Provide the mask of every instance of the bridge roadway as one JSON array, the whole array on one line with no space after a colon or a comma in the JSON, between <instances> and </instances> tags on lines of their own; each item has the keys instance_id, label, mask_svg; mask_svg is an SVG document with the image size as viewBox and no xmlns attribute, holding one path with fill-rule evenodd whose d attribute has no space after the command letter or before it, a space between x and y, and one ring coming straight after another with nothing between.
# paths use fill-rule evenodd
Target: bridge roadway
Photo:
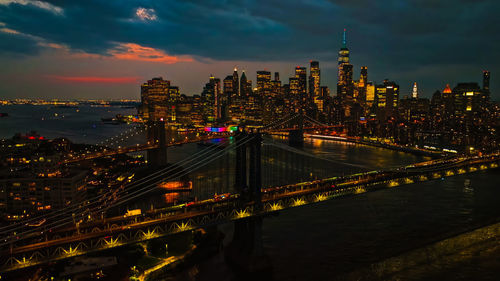
<instances>
[{"instance_id":1,"label":"bridge roadway","mask_svg":"<svg viewBox=\"0 0 500 281\"><path fill-rule=\"evenodd\" d=\"M89 153L81 155L76 155L66 159L61 162L61 164L65 164L88 160L121 154L130 153L148 150L160 148L158 144L145 143L147 144L138 144L134 146L122 147L114 149L105 149L101 151L94 153ZM212 134L194 138L186 138L182 140L168 143L167 142L166 147L177 146L190 143L194 143L216 139L220 138L224 138L232 136L232 133L223 132L225 133Z\"/></svg>"},{"instance_id":2,"label":"bridge roadway","mask_svg":"<svg viewBox=\"0 0 500 281\"><path fill-rule=\"evenodd\" d=\"M498 153L479 157L461 157L433 160L385 171L373 171L341 177L336 177L302 183L262 189L262 198L261 203L252 202L244 203L240 202L237 194L229 196L226 200L217 200L211 199L154 211L132 217L119 217L109 218L81 225L78 232L74 226L67 228L53 231L46 241L39 242L27 239L24 245L10 244L8 249L4 247L1 253L1 260L4 265L0 271L6 271L82 254L146 240L213 224L219 224L246 217L262 215L284 209L303 205L347 195L353 195L397 185L468 172L498 167L500 158Z\"/></svg>"}]
</instances>

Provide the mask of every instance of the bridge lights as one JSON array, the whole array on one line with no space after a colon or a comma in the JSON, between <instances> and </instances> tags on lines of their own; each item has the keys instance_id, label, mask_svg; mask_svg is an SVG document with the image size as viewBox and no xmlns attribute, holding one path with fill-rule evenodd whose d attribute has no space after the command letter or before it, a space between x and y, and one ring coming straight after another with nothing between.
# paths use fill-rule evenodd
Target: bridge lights
<instances>
[{"instance_id":1,"label":"bridge lights","mask_svg":"<svg viewBox=\"0 0 500 281\"><path fill-rule=\"evenodd\" d=\"M105 247L108 248L115 247L121 244L118 241L118 237L114 239L111 237L109 241L108 240L104 240L105 242Z\"/></svg>"},{"instance_id":2,"label":"bridge lights","mask_svg":"<svg viewBox=\"0 0 500 281\"><path fill-rule=\"evenodd\" d=\"M411 184L415 182L410 178L406 177L408 178L405 178L405 184Z\"/></svg>"},{"instance_id":3,"label":"bridge lights","mask_svg":"<svg viewBox=\"0 0 500 281\"><path fill-rule=\"evenodd\" d=\"M316 203L317 202L323 201L327 199L327 196L324 194L319 194L315 196Z\"/></svg>"},{"instance_id":4,"label":"bridge lights","mask_svg":"<svg viewBox=\"0 0 500 281\"><path fill-rule=\"evenodd\" d=\"M282 208L281 204L278 203L274 203L270 205L270 209L271 211L275 211L283 209L283 206Z\"/></svg>"},{"instance_id":5,"label":"bridge lights","mask_svg":"<svg viewBox=\"0 0 500 281\"><path fill-rule=\"evenodd\" d=\"M397 180L392 180L388 183L388 187L394 187L399 186L399 184Z\"/></svg>"},{"instance_id":6,"label":"bridge lights","mask_svg":"<svg viewBox=\"0 0 500 281\"><path fill-rule=\"evenodd\" d=\"M30 261L30 259L26 259L26 258L24 255L23 258L20 260L15 259L18 264L22 266L26 266L29 265Z\"/></svg>"},{"instance_id":7,"label":"bridge lights","mask_svg":"<svg viewBox=\"0 0 500 281\"><path fill-rule=\"evenodd\" d=\"M190 222L183 222L179 225L180 224L177 224L177 228L178 232L181 232L186 231L190 229L192 229L192 228L189 223Z\"/></svg>"},{"instance_id":8,"label":"bridge lights","mask_svg":"<svg viewBox=\"0 0 500 281\"><path fill-rule=\"evenodd\" d=\"M69 257L76 255L78 252L78 247L74 248L73 249L71 245L68 250L63 249L64 255L64 256Z\"/></svg>"},{"instance_id":9,"label":"bridge lights","mask_svg":"<svg viewBox=\"0 0 500 281\"><path fill-rule=\"evenodd\" d=\"M248 210L246 209L244 210L236 211L236 218L242 218L250 216L250 214Z\"/></svg>"},{"instance_id":10,"label":"bridge lights","mask_svg":"<svg viewBox=\"0 0 500 281\"><path fill-rule=\"evenodd\" d=\"M154 229L153 231L149 230L149 228L147 232L143 232L143 236L142 239L144 240L148 240L154 238L156 236L157 236Z\"/></svg>"},{"instance_id":11,"label":"bridge lights","mask_svg":"<svg viewBox=\"0 0 500 281\"><path fill-rule=\"evenodd\" d=\"M355 190L355 194L359 194L367 192L366 191L366 189L362 187L357 187Z\"/></svg>"},{"instance_id":12,"label":"bridge lights","mask_svg":"<svg viewBox=\"0 0 500 281\"><path fill-rule=\"evenodd\" d=\"M305 204L306 203L304 199L302 198L298 198L296 199L292 199L293 201L292 206L300 206Z\"/></svg>"}]
</instances>

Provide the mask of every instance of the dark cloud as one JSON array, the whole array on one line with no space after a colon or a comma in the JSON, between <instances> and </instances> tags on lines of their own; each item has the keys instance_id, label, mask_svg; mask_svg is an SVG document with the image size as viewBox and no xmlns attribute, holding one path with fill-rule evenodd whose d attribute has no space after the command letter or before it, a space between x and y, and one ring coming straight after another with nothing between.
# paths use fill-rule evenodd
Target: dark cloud
<instances>
[{"instance_id":1,"label":"dark cloud","mask_svg":"<svg viewBox=\"0 0 500 281\"><path fill-rule=\"evenodd\" d=\"M30 38L16 34L9 33L5 32L0 32L0 54L9 56L16 55L14 56L30 55L37 55L40 51L40 47L38 46L36 41ZM2 28L0 25L0 29Z\"/></svg>"},{"instance_id":2,"label":"dark cloud","mask_svg":"<svg viewBox=\"0 0 500 281\"><path fill-rule=\"evenodd\" d=\"M405 79L400 83L411 85L411 80L420 80L424 75L417 69L430 68L439 65L449 70L451 65L468 65L478 73L484 68L489 68L493 73L500 73L499 62L500 41L497 37L500 21L497 13L500 9L500 2L493 0L382 0L378 1L362 0L203 0L170 1L118 0L46 0L51 4L62 9L64 13L55 13L33 5L0 5L0 21L8 28L42 38L47 41L66 45L75 50L104 55L119 42L130 42L162 50L173 55L187 55L218 60L259 61L307 61L312 58L327 62L335 62L343 28L348 28L348 42L356 69L363 65L368 65L375 80L390 77ZM36 54L38 46L32 39L1 33L0 49L2 53ZM135 14L138 8L153 9L156 18L152 20L139 20ZM422 82L425 88L433 89L437 86L434 82ZM332 76L324 79L333 87L335 77L332 70ZM412 73L421 75L410 79Z\"/></svg>"}]
</instances>

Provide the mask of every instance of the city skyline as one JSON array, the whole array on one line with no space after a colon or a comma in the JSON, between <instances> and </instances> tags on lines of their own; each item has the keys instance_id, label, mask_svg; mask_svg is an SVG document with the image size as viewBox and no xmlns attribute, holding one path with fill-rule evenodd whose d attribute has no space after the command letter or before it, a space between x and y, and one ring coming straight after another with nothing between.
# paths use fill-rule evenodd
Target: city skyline
<instances>
[{"instance_id":1,"label":"city skyline","mask_svg":"<svg viewBox=\"0 0 500 281\"><path fill-rule=\"evenodd\" d=\"M210 18L202 13L209 8L208 4L191 2L158 4L132 1L124 5L117 2L95 2L31 1L8 0L0 2L0 60L4 66L1 77L0 91L3 97L94 98L105 96L112 98L139 98L139 84L152 77L161 76L179 86L181 93L189 95L200 94L211 73L220 80L230 74L235 66L240 70L245 69L248 79L256 82L256 71L263 70L279 73L283 80L294 75L295 66L305 66L309 76L309 60L319 61L321 68L321 84L329 87L334 96L337 80L337 53L342 44L342 30L347 27L347 41L355 78L359 77L359 66L368 66L369 80L379 84L386 78L399 84L401 88L401 96L411 95L413 83L417 81L420 96L430 98L434 91L443 90L446 84L455 85L460 82L481 82L483 69L498 73L498 41L486 40L488 34L495 33L496 21L494 10L498 4L491 1L470 2L461 0L463 5L453 5L453 1L415 3L411 1L389 2L379 6L361 1L345 3L341 1L317 1L313 3L291 2L281 15L272 14L271 3L223 3L215 1L210 7L215 11ZM492 78L491 83L492 100L497 100L498 79ZM425 23L404 17L421 12L427 16ZM163 31L172 32L165 38L149 36ZM376 12L382 15L392 15L374 24ZM174 12L188 12L192 17L175 17ZM368 6L373 9L373 15L366 12ZM58 25L57 30L49 25ZM463 11L470 11L465 17ZM328 13L338 15L332 18ZM82 17L91 14L95 17ZM208 28L215 32L207 33Z\"/></svg>"}]
</instances>

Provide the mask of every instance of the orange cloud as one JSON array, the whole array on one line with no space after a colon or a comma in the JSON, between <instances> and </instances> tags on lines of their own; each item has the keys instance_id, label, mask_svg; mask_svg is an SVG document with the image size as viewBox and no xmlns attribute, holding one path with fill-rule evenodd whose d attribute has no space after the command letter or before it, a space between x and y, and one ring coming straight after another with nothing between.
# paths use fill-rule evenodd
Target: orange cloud
<instances>
[{"instance_id":1,"label":"orange cloud","mask_svg":"<svg viewBox=\"0 0 500 281\"><path fill-rule=\"evenodd\" d=\"M47 76L53 80L65 82L86 83L92 83L125 84L135 84L139 82L140 77L108 77L86 76L59 76L56 75L52 76Z\"/></svg>"},{"instance_id":2,"label":"orange cloud","mask_svg":"<svg viewBox=\"0 0 500 281\"><path fill-rule=\"evenodd\" d=\"M171 56L160 50L149 47L142 46L138 44L132 43L118 43L118 45L112 49L108 50L108 54L113 58L121 60L131 60L138 61L155 62L167 64L172 64L180 62L191 62L194 60L188 56Z\"/></svg>"}]
</instances>

